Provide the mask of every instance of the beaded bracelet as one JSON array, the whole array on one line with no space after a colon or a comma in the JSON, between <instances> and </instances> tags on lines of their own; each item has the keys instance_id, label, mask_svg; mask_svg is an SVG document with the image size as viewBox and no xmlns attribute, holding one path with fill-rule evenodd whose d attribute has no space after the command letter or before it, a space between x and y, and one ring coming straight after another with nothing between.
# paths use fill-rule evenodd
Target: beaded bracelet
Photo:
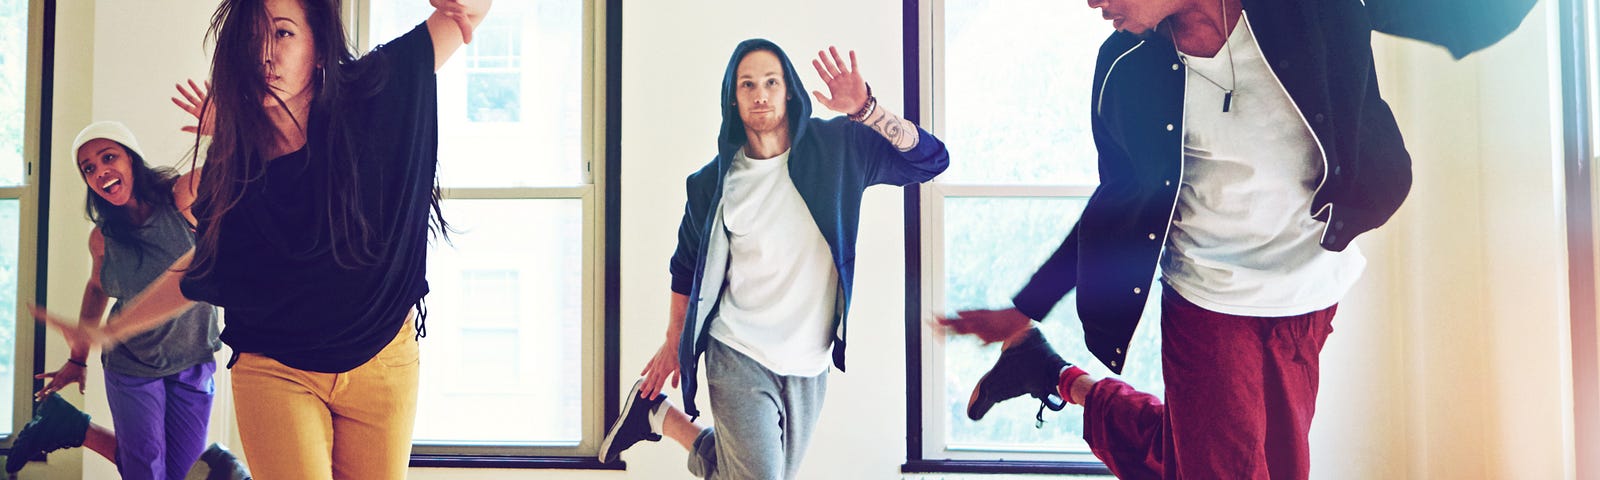
<instances>
[{"instance_id":1,"label":"beaded bracelet","mask_svg":"<svg viewBox=\"0 0 1600 480\"><path fill-rule=\"evenodd\" d=\"M868 98L860 110L847 116L852 121L860 122L864 121L875 109L877 101L872 94L870 83L866 83Z\"/></svg>"}]
</instances>

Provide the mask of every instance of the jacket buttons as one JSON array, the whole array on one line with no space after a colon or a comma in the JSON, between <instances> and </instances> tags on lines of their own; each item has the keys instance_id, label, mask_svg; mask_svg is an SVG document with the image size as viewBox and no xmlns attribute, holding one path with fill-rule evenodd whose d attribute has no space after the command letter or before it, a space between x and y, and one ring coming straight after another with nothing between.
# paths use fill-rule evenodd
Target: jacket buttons
<instances>
[{"instance_id":1,"label":"jacket buttons","mask_svg":"<svg viewBox=\"0 0 1600 480\"><path fill-rule=\"evenodd\" d=\"M1175 71L1179 70L1180 69L1180 65L1176 63L1175 63L1171 65L1171 69Z\"/></svg>"},{"instance_id":2,"label":"jacket buttons","mask_svg":"<svg viewBox=\"0 0 1600 480\"><path fill-rule=\"evenodd\" d=\"M1156 234L1152 233L1151 232L1148 236L1148 237L1150 240L1154 240L1157 238Z\"/></svg>"},{"instance_id":3,"label":"jacket buttons","mask_svg":"<svg viewBox=\"0 0 1600 480\"><path fill-rule=\"evenodd\" d=\"M1123 354L1123 350L1121 348L1117 348L1114 350L1116 354L1120 355Z\"/></svg>"},{"instance_id":4,"label":"jacket buttons","mask_svg":"<svg viewBox=\"0 0 1600 480\"><path fill-rule=\"evenodd\" d=\"M1333 171L1333 175L1338 177L1341 173L1342 167L1337 165L1335 165Z\"/></svg>"},{"instance_id":5,"label":"jacket buttons","mask_svg":"<svg viewBox=\"0 0 1600 480\"><path fill-rule=\"evenodd\" d=\"M1136 295L1141 293L1142 291L1142 289L1138 287L1134 287L1136 288L1133 288L1133 293L1136 294Z\"/></svg>"},{"instance_id":6,"label":"jacket buttons","mask_svg":"<svg viewBox=\"0 0 1600 480\"><path fill-rule=\"evenodd\" d=\"M1174 129L1174 125L1169 123L1165 127L1167 131L1173 131Z\"/></svg>"},{"instance_id":7,"label":"jacket buttons","mask_svg":"<svg viewBox=\"0 0 1600 480\"><path fill-rule=\"evenodd\" d=\"M1172 182L1169 180L1168 180L1163 183L1167 186L1171 186Z\"/></svg>"},{"instance_id":8,"label":"jacket buttons","mask_svg":"<svg viewBox=\"0 0 1600 480\"><path fill-rule=\"evenodd\" d=\"M1115 360L1113 360L1109 362L1109 366L1113 368L1116 368L1118 364L1119 363Z\"/></svg>"},{"instance_id":9,"label":"jacket buttons","mask_svg":"<svg viewBox=\"0 0 1600 480\"><path fill-rule=\"evenodd\" d=\"M1343 221L1335 221L1333 225L1333 228L1337 230L1342 230L1342 229L1344 225Z\"/></svg>"},{"instance_id":10,"label":"jacket buttons","mask_svg":"<svg viewBox=\"0 0 1600 480\"><path fill-rule=\"evenodd\" d=\"M1321 123L1325 121L1325 115L1321 113L1318 113L1314 115L1314 121L1317 123Z\"/></svg>"}]
</instances>

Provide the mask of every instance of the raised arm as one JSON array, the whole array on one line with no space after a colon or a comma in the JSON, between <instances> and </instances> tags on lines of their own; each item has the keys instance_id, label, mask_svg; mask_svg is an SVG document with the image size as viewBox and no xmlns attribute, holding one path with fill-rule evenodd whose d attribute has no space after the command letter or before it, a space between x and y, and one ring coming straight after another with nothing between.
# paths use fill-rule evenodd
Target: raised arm
<instances>
[{"instance_id":1,"label":"raised arm","mask_svg":"<svg viewBox=\"0 0 1600 480\"><path fill-rule=\"evenodd\" d=\"M175 84L175 88L183 98L171 97L171 101L182 110L195 118L196 124L181 127L180 131L196 134L198 138L193 165L190 171L179 177L173 185L174 206L193 227L198 222L190 210L198 195L198 187L205 158L214 125L214 111L208 102L210 85L207 81L204 87L190 78L184 83Z\"/></svg>"},{"instance_id":2,"label":"raised arm","mask_svg":"<svg viewBox=\"0 0 1600 480\"><path fill-rule=\"evenodd\" d=\"M851 121L862 123L889 145L881 154L871 155L870 183L877 184L907 185L931 180L948 167L948 154L941 142L911 122L900 117L878 102L860 73L854 50L848 53L850 61L847 69L836 48L830 46L826 52L820 51L812 64L829 89L827 97L817 90L812 92L817 101L831 110L846 114Z\"/></svg>"},{"instance_id":3,"label":"raised arm","mask_svg":"<svg viewBox=\"0 0 1600 480\"><path fill-rule=\"evenodd\" d=\"M471 42L473 30L482 22L493 0L430 0L430 4L436 9L425 21L434 46L436 71L464 44Z\"/></svg>"},{"instance_id":4,"label":"raised arm","mask_svg":"<svg viewBox=\"0 0 1600 480\"><path fill-rule=\"evenodd\" d=\"M896 115L880 105L872 95L870 87L860 74L854 50L848 52L850 66L846 68L835 47L830 46L827 52L819 51L818 58L811 62L831 92L825 97L818 89L812 92L817 101L833 111L848 115L851 120L863 123L879 133L901 152L908 152L917 146L919 138L916 125Z\"/></svg>"}]
</instances>

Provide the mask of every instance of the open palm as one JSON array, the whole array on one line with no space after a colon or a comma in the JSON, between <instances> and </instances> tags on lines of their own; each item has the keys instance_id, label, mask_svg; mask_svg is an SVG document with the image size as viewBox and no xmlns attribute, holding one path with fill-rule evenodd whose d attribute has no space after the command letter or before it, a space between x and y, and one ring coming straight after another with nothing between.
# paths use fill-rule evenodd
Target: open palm
<instances>
[{"instance_id":1,"label":"open palm","mask_svg":"<svg viewBox=\"0 0 1600 480\"><path fill-rule=\"evenodd\" d=\"M828 88L830 95L824 96L818 89L812 92L818 102L833 111L846 114L855 114L866 105L870 94L866 83L859 73L854 50L848 52L850 60L848 69L844 68L844 63L834 46L830 46L826 52L818 51L818 57L812 63Z\"/></svg>"}]
</instances>

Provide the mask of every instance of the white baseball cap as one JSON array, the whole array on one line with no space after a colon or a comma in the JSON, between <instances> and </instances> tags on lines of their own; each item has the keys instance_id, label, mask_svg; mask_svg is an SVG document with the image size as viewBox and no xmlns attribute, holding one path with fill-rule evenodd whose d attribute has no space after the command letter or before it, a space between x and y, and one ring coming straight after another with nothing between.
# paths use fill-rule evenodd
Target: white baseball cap
<instances>
[{"instance_id":1,"label":"white baseball cap","mask_svg":"<svg viewBox=\"0 0 1600 480\"><path fill-rule=\"evenodd\" d=\"M95 139L105 139L117 142L133 153L143 158L143 154L132 132L121 122L113 121L98 121L90 124L82 129L73 142L72 151L75 160L79 149L86 143Z\"/></svg>"}]
</instances>

